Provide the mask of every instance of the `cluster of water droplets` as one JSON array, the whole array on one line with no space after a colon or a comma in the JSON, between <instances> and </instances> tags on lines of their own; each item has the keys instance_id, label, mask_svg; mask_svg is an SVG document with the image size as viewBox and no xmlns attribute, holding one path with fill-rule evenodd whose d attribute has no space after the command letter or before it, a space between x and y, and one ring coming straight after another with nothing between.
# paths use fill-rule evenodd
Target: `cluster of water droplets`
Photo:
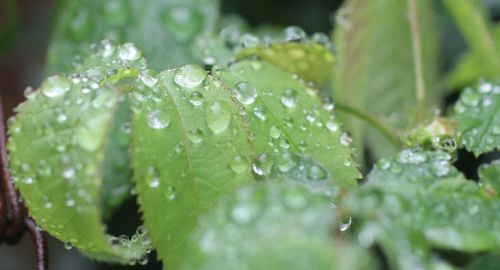
<instances>
[{"instance_id":1,"label":"cluster of water droplets","mask_svg":"<svg viewBox=\"0 0 500 270\"><path fill-rule=\"evenodd\" d=\"M121 235L117 237L113 236L108 236L108 244L114 249L127 257L130 257L129 264L132 265L138 264L142 265L146 265L148 262L148 255L152 250L152 244L150 239L148 235L148 230L143 226L139 226L137 229L135 234L130 238L125 235Z\"/></svg>"},{"instance_id":2,"label":"cluster of water droplets","mask_svg":"<svg viewBox=\"0 0 500 270\"><path fill-rule=\"evenodd\" d=\"M500 124L496 119L497 109L500 102L500 86L487 82L480 82L477 86L464 89L454 108L459 125L463 125L464 132L462 133L461 142L466 146L470 148L481 148L486 150L492 150L500 141ZM482 125L486 122L487 126Z\"/></svg>"},{"instance_id":3,"label":"cluster of water droplets","mask_svg":"<svg viewBox=\"0 0 500 270\"><path fill-rule=\"evenodd\" d=\"M248 187L239 190L230 197L220 201L209 215L203 216L200 222L201 226L194 234L195 248L203 253L207 259L230 268L240 269L244 268L247 257L259 251L263 245L268 245L273 242L278 243L292 235L307 233L311 237L328 237L332 223L333 218L331 209L328 203L320 196L311 195L308 190L296 185L281 185L270 183L269 185Z\"/></svg>"}]
</instances>

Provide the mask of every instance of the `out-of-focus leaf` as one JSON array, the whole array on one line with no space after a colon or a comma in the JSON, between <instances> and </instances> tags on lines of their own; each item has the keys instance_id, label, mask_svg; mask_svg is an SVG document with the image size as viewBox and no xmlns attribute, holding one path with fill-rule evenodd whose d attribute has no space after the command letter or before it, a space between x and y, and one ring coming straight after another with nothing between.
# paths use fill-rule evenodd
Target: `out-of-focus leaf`
<instances>
[{"instance_id":1,"label":"out-of-focus leaf","mask_svg":"<svg viewBox=\"0 0 500 270\"><path fill-rule=\"evenodd\" d=\"M333 95L334 99L370 114L388 123L396 128L403 129L408 127L411 110L416 104L416 81L412 39L409 18L408 1L390 0L376 0L372 1L356 0L348 0L337 16L337 23L334 35L334 43L338 52L333 74ZM423 69L423 78L426 91L426 100L429 107L434 105L438 94L435 84L435 78L437 58L436 38L433 14L430 1L416 1L418 6L418 13ZM363 123L349 115L341 114L359 149L363 149L365 139L376 158L389 155L396 150L390 145L389 141L372 128L366 130Z\"/></svg>"},{"instance_id":2,"label":"out-of-focus leaf","mask_svg":"<svg viewBox=\"0 0 500 270\"><path fill-rule=\"evenodd\" d=\"M495 160L497 161L494 161L490 164L482 165L479 169L479 171L480 181L487 186L484 188L487 190L486 191L496 195L500 195L500 160Z\"/></svg>"},{"instance_id":3,"label":"out-of-focus leaf","mask_svg":"<svg viewBox=\"0 0 500 270\"><path fill-rule=\"evenodd\" d=\"M461 133L461 143L470 151L477 155L495 150L500 148L500 86L496 83L483 82L475 85L476 86L466 88L461 94L460 98L454 106L454 117L458 123L458 128Z\"/></svg>"},{"instance_id":4,"label":"out-of-focus leaf","mask_svg":"<svg viewBox=\"0 0 500 270\"><path fill-rule=\"evenodd\" d=\"M191 44L198 34L207 31L213 30L218 14L218 0L154 0L150 1L116 0L105 1L95 0L86 1L82 0L75 1L65 1L60 13L49 50L47 72L49 74L71 71L73 58L85 51L88 45L104 39L110 39L120 42L130 41L135 43L144 50L144 55L150 60L151 68L162 69L197 61L191 51Z\"/></svg>"},{"instance_id":5,"label":"out-of-focus leaf","mask_svg":"<svg viewBox=\"0 0 500 270\"><path fill-rule=\"evenodd\" d=\"M466 266L465 270L496 270L500 264L500 256L498 255L480 255L476 257Z\"/></svg>"},{"instance_id":6,"label":"out-of-focus leaf","mask_svg":"<svg viewBox=\"0 0 500 270\"><path fill-rule=\"evenodd\" d=\"M469 47L469 52L459 63L455 70L451 72L448 78L448 83L450 88L458 89L466 85L474 83L479 78L494 79L500 75L500 58L498 42L496 42L492 27L488 17L487 12L484 8L482 1L474 0L443 0L442 2L448 11L453 17Z\"/></svg>"},{"instance_id":7,"label":"out-of-focus leaf","mask_svg":"<svg viewBox=\"0 0 500 270\"><path fill-rule=\"evenodd\" d=\"M418 150L404 150L392 158L380 160L367 178L367 183L346 200L346 204L353 215L364 221L359 238L366 246L379 241L387 251L387 255L392 266L399 269L411 269L418 265L440 265L444 262L436 261L431 252L431 247L469 252L496 250L500 247L500 234L496 214L500 208L500 198L492 195L488 190L474 182L466 180L450 163L451 156L443 152L426 152ZM416 255L413 262L400 254L404 250Z\"/></svg>"},{"instance_id":8,"label":"out-of-focus leaf","mask_svg":"<svg viewBox=\"0 0 500 270\"><path fill-rule=\"evenodd\" d=\"M313 166L307 177L319 180L323 180L329 177L336 183L344 187L354 187L359 174L355 164L351 157L351 139L348 134L343 132L332 111L332 104L323 104L317 94L317 90L310 88L299 79L295 78L283 70L267 62L249 61L242 61L230 66L228 70L214 70L214 74L224 79L231 88L236 100L241 103L242 108L240 113L246 116L250 130L255 135L252 139L260 156L254 171L259 175L266 176L274 165L284 172L296 167L297 160L290 153L298 153L312 156L321 166Z\"/></svg>"},{"instance_id":9,"label":"out-of-focus leaf","mask_svg":"<svg viewBox=\"0 0 500 270\"><path fill-rule=\"evenodd\" d=\"M320 270L335 269L376 269L376 265L368 254L358 247L350 245L348 241L337 241L332 244L331 233L339 223L335 221L334 212L331 208L328 198L320 194L313 194L305 188L287 182L279 184L267 183L241 189L231 195L220 200L211 212L201 219L199 228L193 233L191 240L193 244L190 248L189 256L184 259L182 269L240 269L244 270L257 269L316 269ZM346 225L342 224L343 231Z\"/></svg>"},{"instance_id":10,"label":"out-of-focus leaf","mask_svg":"<svg viewBox=\"0 0 500 270\"><path fill-rule=\"evenodd\" d=\"M119 134L110 132L113 122L117 117L116 110L121 106L125 94L119 87L101 86L95 81L55 75L45 80L38 91L28 95L29 100L18 107L16 120L10 125L10 138L9 146L11 170L15 183L32 215L39 226L57 238L74 246L92 258L112 262L128 263L139 259L145 254L149 246L143 242L143 234L134 241L125 243L117 242L112 245L108 242L111 238L105 234L101 221L100 199L104 176L103 167L106 163L105 158L110 148L119 148L121 145L110 145L110 141L115 140ZM126 143L119 140L118 143Z\"/></svg>"},{"instance_id":11,"label":"out-of-focus leaf","mask_svg":"<svg viewBox=\"0 0 500 270\"><path fill-rule=\"evenodd\" d=\"M251 162L255 157L255 151L249 140L249 133L244 120L239 114L239 107L222 81L210 76L200 67L192 65L186 65L173 70L166 71L160 74L158 82L133 95L133 163L139 201L145 222L155 246L166 267L176 268L186 251L188 236L197 225L198 215L210 208L219 195L231 192L237 187L251 183L254 179L251 169Z\"/></svg>"}]
</instances>

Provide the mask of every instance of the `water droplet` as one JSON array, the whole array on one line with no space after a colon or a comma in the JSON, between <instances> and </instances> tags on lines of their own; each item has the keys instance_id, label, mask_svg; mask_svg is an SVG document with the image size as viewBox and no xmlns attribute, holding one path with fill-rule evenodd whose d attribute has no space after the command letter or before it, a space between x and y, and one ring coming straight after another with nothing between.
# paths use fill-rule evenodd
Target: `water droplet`
<instances>
[{"instance_id":1,"label":"water droplet","mask_svg":"<svg viewBox=\"0 0 500 270\"><path fill-rule=\"evenodd\" d=\"M288 172L294 168L296 167L298 159L297 156L294 155L288 152L284 154L279 158L277 159L276 164L278 170L284 173Z\"/></svg>"},{"instance_id":2,"label":"water droplet","mask_svg":"<svg viewBox=\"0 0 500 270\"><path fill-rule=\"evenodd\" d=\"M266 120L266 116L264 107L260 105L256 105L253 109L253 113L259 120L264 121Z\"/></svg>"},{"instance_id":3,"label":"water droplet","mask_svg":"<svg viewBox=\"0 0 500 270\"><path fill-rule=\"evenodd\" d=\"M73 247L71 243L67 242L65 243L64 244L64 248L67 250L71 250Z\"/></svg>"},{"instance_id":4,"label":"water droplet","mask_svg":"<svg viewBox=\"0 0 500 270\"><path fill-rule=\"evenodd\" d=\"M151 87L155 86L158 81L158 79L152 70L142 72L139 76L139 79L147 86L151 88Z\"/></svg>"},{"instance_id":5,"label":"water droplet","mask_svg":"<svg viewBox=\"0 0 500 270\"><path fill-rule=\"evenodd\" d=\"M176 69L174 75L174 82L178 85L182 87L189 88L194 88L201 85L207 77L206 71L202 68L196 65L185 65Z\"/></svg>"},{"instance_id":6,"label":"water droplet","mask_svg":"<svg viewBox=\"0 0 500 270\"><path fill-rule=\"evenodd\" d=\"M214 102L207 108L206 117L206 121L209 128L214 134L219 134L227 130L231 120L231 115L228 108L230 106L225 103L221 102Z\"/></svg>"},{"instance_id":7,"label":"water droplet","mask_svg":"<svg viewBox=\"0 0 500 270\"><path fill-rule=\"evenodd\" d=\"M412 150L408 149L406 149L398 153L396 157L396 161L402 164L419 164L424 162L428 159L425 153Z\"/></svg>"},{"instance_id":8,"label":"water droplet","mask_svg":"<svg viewBox=\"0 0 500 270\"><path fill-rule=\"evenodd\" d=\"M153 128L154 129L163 129L169 126L171 120L169 115L166 112L158 110L153 110L148 114L148 118L147 119L149 127Z\"/></svg>"},{"instance_id":9,"label":"water droplet","mask_svg":"<svg viewBox=\"0 0 500 270\"><path fill-rule=\"evenodd\" d=\"M295 41L293 42L302 41L304 38L305 40L306 35L305 31L301 28L296 26L292 26L285 28L285 29L283 33L283 40L286 42L290 42Z\"/></svg>"},{"instance_id":10,"label":"water droplet","mask_svg":"<svg viewBox=\"0 0 500 270\"><path fill-rule=\"evenodd\" d=\"M231 213L231 217L233 221L239 224L245 224L250 222L257 214L257 208L247 203L242 203L233 208L232 212Z\"/></svg>"},{"instance_id":11,"label":"water droplet","mask_svg":"<svg viewBox=\"0 0 500 270\"><path fill-rule=\"evenodd\" d=\"M391 163L388 159L384 158L383 158L378 161L377 166L382 170L386 170L390 168L391 167Z\"/></svg>"},{"instance_id":12,"label":"water droplet","mask_svg":"<svg viewBox=\"0 0 500 270\"><path fill-rule=\"evenodd\" d=\"M352 142L352 138L348 132L345 132L341 135L340 140L341 144L345 146L349 146Z\"/></svg>"},{"instance_id":13,"label":"water droplet","mask_svg":"<svg viewBox=\"0 0 500 270\"><path fill-rule=\"evenodd\" d=\"M160 179L157 177L152 177L148 182L148 186L151 188L155 188L159 187L160 183Z\"/></svg>"},{"instance_id":14,"label":"water droplet","mask_svg":"<svg viewBox=\"0 0 500 270\"><path fill-rule=\"evenodd\" d=\"M339 226L339 230L343 232L349 229L352 224L352 218L350 215L347 220L340 222Z\"/></svg>"},{"instance_id":15,"label":"water droplet","mask_svg":"<svg viewBox=\"0 0 500 270\"><path fill-rule=\"evenodd\" d=\"M256 36L251 34L246 33L240 36L239 43L242 48L246 48L255 47L259 45L260 44L260 40L259 37Z\"/></svg>"},{"instance_id":16,"label":"water droplet","mask_svg":"<svg viewBox=\"0 0 500 270\"><path fill-rule=\"evenodd\" d=\"M334 132L338 131L339 127L339 126L336 122L332 121L328 121L326 124L327 129L333 132Z\"/></svg>"},{"instance_id":17,"label":"water droplet","mask_svg":"<svg viewBox=\"0 0 500 270\"><path fill-rule=\"evenodd\" d=\"M33 179L30 177L26 177L23 179L23 183L29 185L33 183Z\"/></svg>"},{"instance_id":18,"label":"water droplet","mask_svg":"<svg viewBox=\"0 0 500 270\"><path fill-rule=\"evenodd\" d=\"M145 255L141 257L137 260L137 263L140 265L147 265L149 260L148 259L147 255Z\"/></svg>"},{"instance_id":19,"label":"water droplet","mask_svg":"<svg viewBox=\"0 0 500 270\"><path fill-rule=\"evenodd\" d=\"M274 164L273 160L266 154L260 154L258 157L256 162L252 164L252 169L254 173L260 176L266 175L270 173Z\"/></svg>"},{"instance_id":20,"label":"water droplet","mask_svg":"<svg viewBox=\"0 0 500 270\"><path fill-rule=\"evenodd\" d=\"M249 84L245 82L240 82L236 84L236 88L234 90L236 97L236 98L241 104L245 105L249 105L255 102L255 101L257 97L257 92L256 88Z\"/></svg>"},{"instance_id":21,"label":"water droplet","mask_svg":"<svg viewBox=\"0 0 500 270\"><path fill-rule=\"evenodd\" d=\"M298 147L299 145L299 150L303 152L307 150L307 142L303 140L300 141Z\"/></svg>"},{"instance_id":22,"label":"water droplet","mask_svg":"<svg viewBox=\"0 0 500 270\"><path fill-rule=\"evenodd\" d=\"M478 106L481 99L481 95L478 93L471 90L473 89L467 88L462 94L460 100L466 105L474 107Z\"/></svg>"},{"instance_id":23,"label":"water droplet","mask_svg":"<svg viewBox=\"0 0 500 270\"><path fill-rule=\"evenodd\" d=\"M119 58L125 61L133 61L137 60L141 57L141 53L133 43L126 43L119 47Z\"/></svg>"},{"instance_id":24,"label":"water droplet","mask_svg":"<svg viewBox=\"0 0 500 270\"><path fill-rule=\"evenodd\" d=\"M203 140L203 135L201 130L197 128L192 130L191 130L188 135L189 140L193 143L196 144L201 143Z\"/></svg>"},{"instance_id":25,"label":"water droplet","mask_svg":"<svg viewBox=\"0 0 500 270\"><path fill-rule=\"evenodd\" d=\"M322 180L326 179L327 175L326 171L320 166L315 164L310 166L307 169L307 175L308 179L313 180Z\"/></svg>"},{"instance_id":26,"label":"water droplet","mask_svg":"<svg viewBox=\"0 0 500 270\"><path fill-rule=\"evenodd\" d=\"M65 201L65 205L68 207L73 207L75 205L75 201L72 199L70 198Z\"/></svg>"},{"instance_id":27,"label":"water droplet","mask_svg":"<svg viewBox=\"0 0 500 270\"><path fill-rule=\"evenodd\" d=\"M298 100L298 96L296 91L292 89L288 88L286 89L285 89L281 97L280 98L281 103L285 106L289 108L294 108L297 104Z\"/></svg>"},{"instance_id":28,"label":"water droplet","mask_svg":"<svg viewBox=\"0 0 500 270\"><path fill-rule=\"evenodd\" d=\"M67 180L71 179L75 176L76 172L74 168L72 167L67 167L69 168L65 168L62 173L63 178L67 179Z\"/></svg>"},{"instance_id":29,"label":"water droplet","mask_svg":"<svg viewBox=\"0 0 500 270\"><path fill-rule=\"evenodd\" d=\"M249 167L249 165L245 158L243 156L239 155L236 155L230 162L230 167L235 173L240 174L245 172L248 171Z\"/></svg>"},{"instance_id":30,"label":"water droplet","mask_svg":"<svg viewBox=\"0 0 500 270\"><path fill-rule=\"evenodd\" d=\"M67 119L67 115L63 113L62 113L58 115L57 118L57 122L62 123L64 123Z\"/></svg>"},{"instance_id":31,"label":"water droplet","mask_svg":"<svg viewBox=\"0 0 500 270\"><path fill-rule=\"evenodd\" d=\"M189 98L189 102L193 105L196 106L200 106L203 102L203 97L202 93L198 92L199 91L195 91L192 93L191 94Z\"/></svg>"},{"instance_id":32,"label":"water droplet","mask_svg":"<svg viewBox=\"0 0 500 270\"><path fill-rule=\"evenodd\" d=\"M54 75L45 80L41 85L40 88L43 94L48 97L51 98L57 97L63 95L71 89L72 84L70 79L58 75Z\"/></svg>"},{"instance_id":33,"label":"water droplet","mask_svg":"<svg viewBox=\"0 0 500 270\"><path fill-rule=\"evenodd\" d=\"M276 126L274 125L270 127L269 136L274 139L278 139L281 135L281 130Z\"/></svg>"}]
</instances>

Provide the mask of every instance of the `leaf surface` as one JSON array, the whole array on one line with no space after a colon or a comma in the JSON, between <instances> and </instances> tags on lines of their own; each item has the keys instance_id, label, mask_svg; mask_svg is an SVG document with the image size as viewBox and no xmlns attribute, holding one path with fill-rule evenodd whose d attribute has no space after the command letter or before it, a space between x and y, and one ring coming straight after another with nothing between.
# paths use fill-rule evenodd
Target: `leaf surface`
<instances>
[{"instance_id":1,"label":"leaf surface","mask_svg":"<svg viewBox=\"0 0 500 270\"><path fill-rule=\"evenodd\" d=\"M343 8L337 16L337 23L334 34L334 43L338 52L336 62L333 71L334 78L332 83L334 99L358 109L378 118L390 126L400 130L409 127L411 116L415 113L411 108L415 108L416 102L416 81L412 39L408 17L408 1L390 0L377 0L368 2L363 0L351 0L346 2ZM435 85L435 78L437 58L436 37L434 29L431 1L417 1L420 33L421 57L423 68L423 79L426 90L426 100L429 107L434 105L438 95ZM393 154L395 150L386 139L373 128L364 128L365 124L349 115L340 114L346 124L346 128L352 133L357 149L363 149L363 145L368 144L376 159Z\"/></svg>"},{"instance_id":2,"label":"leaf surface","mask_svg":"<svg viewBox=\"0 0 500 270\"><path fill-rule=\"evenodd\" d=\"M461 133L461 142L467 150L471 151L476 155L492 151L500 148L500 86L496 83L483 82L475 85L475 86L464 89L454 107L454 117L458 123L458 128Z\"/></svg>"},{"instance_id":3,"label":"leaf surface","mask_svg":"<svg viewBox=\"0 0 500 270\"><path fill-rule=\"evenodd\" d=\"M308 177L320 180L330 178L337 184L344 187L354 187L359 174L355 163L351 157L351 139L347 133L343 133L342 128L332 112L333 106L329 104L323 104L318 95L317 91L307 86L299 79L295 78L285 71L267 62L249 61L242 61L233 65L227 70L215 70L215 74L225 80L231 88L236 98L244 108L244 113L248 119L251 132L255 133L254 144L261 155L263 166L257 166L258 174L266 175L273 164L285 172L290 169L281 164L293 164L297 162L290 159L289 153L293 153L312 156L321 166L312 170ZM277 156L274 161L272 156Z\"/></svg>"},{"instance_id":4,"label":"leaf surface","mask_svg":"<svg viewBox=\"0 0 500 270\"><path fill-rule=\"evenodd\" d=\"M103 39L109 39L119 42L131 41L143 49L145 55L149 60L152 68L161 69L197 61L192 54L190 45L198 34L213 29L218 15L218 0L190 0L186 1L170 0L137 1L129 0L113 0L107 1L93 0L87 1L80 0L76 1L65 1L60 11L60 15L57 21L51 44L49 48L47 74L71 71L74 57L85 52L89 44L98 42Z\"/></svg>"}]
</instances>

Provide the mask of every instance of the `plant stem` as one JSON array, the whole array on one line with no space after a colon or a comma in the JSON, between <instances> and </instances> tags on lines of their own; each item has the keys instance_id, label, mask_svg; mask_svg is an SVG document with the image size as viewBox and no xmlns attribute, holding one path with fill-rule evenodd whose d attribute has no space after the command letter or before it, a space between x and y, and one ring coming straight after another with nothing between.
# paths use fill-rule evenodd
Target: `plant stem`
<instances>
[{"instance_id":1,"label":"plant stem","mask_svg":"<svg viewBox=\"0 0 500 270\"><path fill-rule=\"evenodd\" d=\"M400 141L398 136L392 132L389 128L386 127L375 118L355 108L343 103L336 102L334 107L338 110L352 115L364 121L376 129L387 138L394 147L398 149L400 145Z\"/></svg>"},{"instance_id":2,"label":"plant stem","mask_svg":"<svg viewBox=\"0 0 500 270\"><path fill-rule=\"evenodd\" d=\"M414 63L415 69L415 87L416 91L417 113L417 120L421 120L425 115L425 87L423 75L423 70L421 50L420 29L418 12L418 8L416 2L418 0L408 0L408 11L410 26L412 40L413 56Z\"/></svg>"}]
</instances>

